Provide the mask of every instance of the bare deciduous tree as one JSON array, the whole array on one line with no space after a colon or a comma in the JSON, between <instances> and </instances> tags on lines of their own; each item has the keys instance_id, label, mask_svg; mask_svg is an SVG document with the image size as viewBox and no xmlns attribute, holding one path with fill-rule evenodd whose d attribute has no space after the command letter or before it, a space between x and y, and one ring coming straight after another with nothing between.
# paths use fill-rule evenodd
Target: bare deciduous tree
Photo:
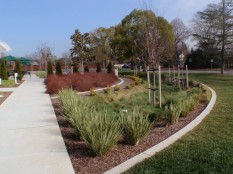
<instances>
[{"instance_id":1,"label":"bare deciduous tree","mask_svg":"<svg viewBox=\"0 0 233 174\"><path fill-rule=\"evenodd\" d=\"M187 55L187 50L188 52L187 46L183 43L189 38L190 34L190 33L188 29L181 19L177 18L173 20L172 20L170 24L172 25L172 29L174 37L174 48L175 46L174 58L175 62L178 62L179 56L182 53L186 55Z\"/></svg>"}]
</instances>

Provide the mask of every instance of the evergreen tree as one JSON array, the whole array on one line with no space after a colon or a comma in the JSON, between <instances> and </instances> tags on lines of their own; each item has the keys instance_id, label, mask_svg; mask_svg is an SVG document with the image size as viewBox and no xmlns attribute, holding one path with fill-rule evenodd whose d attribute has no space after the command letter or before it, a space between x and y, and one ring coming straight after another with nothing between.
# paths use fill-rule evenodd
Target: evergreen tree
<instances>
[{"instance_id":1,"label":"evergreen tree","mask_svg":"<svg viewBox=\"0 0 233 174\"><path fill-rule=\"evenodd\" d=\"M53 75L53 71L52 64L49 60L47 68L47 75Z\"/></svg>"},{"instance_id":2,"label":"evergreen tree","mask_svg":"<svg viewBox=\"0 0 233 174\"><path fill-rule=\"evenodd\" d=\"M79 72L77 65L77 64L74 60L73 65L73 72L75 73Z\"/></svg>"},{"instance_id":3,"label":"evergreen tree","mask_svg":"<svg viewBox=\"0 0 233 174\"><path fill-rule=\"evenodd\" d=\"M101 72L102 71L100 63L97 63L96 66L97 67L96 72Z\"/></svg>"},{"instance_id":4,"label":"evergreen tree","mask_svg":"<svg viewBox=\"0 0 233 174\"><path fill-rule=\"evenodd\" d=\"M110 61L107 67L107 71L108 73L112 73L113 71L113 66L111 61Z\"/></svg>"},{"instance_id":5,"label":"evergreen tree","mask_svg":"<svg viewBox=\"0 0 233 174\"><path fill-rule=\"evenodd\" d=\"M224 72L224 62L232 60L232 55L231 51L233 47L233 10L233 0L222 0L217 4L209 4L204 11L199 11L195 17L193 21L193 36L197 39L199 48L203 50L205 55L215 59L215 57L220 61L221 67L221 74L225 73Z\"/></svg>"},{"instance_id":6,"label":"evergreen tree","mask_svg":"<svg viewBox=\"0 0 233 174\"><path fill-rule=\"evenodd\" d=\"M2 80L8 80L8 76L6 66L6 61L2 60L4 61L1 61L1 65L0 72Z\"/></svg>"},{"instance_id":7,"label":"evergreen tree","mask_svg":"<svg viewBox=\"0 0 233 174\"><path fill-rule=\"evenodd\" d=\"M61 65L59 61L57 61L56 64L56 75L62 75L62 70Z\"/></svg>"},{"instance_id":8,"label":"evergreen tree","mask_svg":"<svg viewBox=\"0 0 233 174\"><path fill-rule=\"evenodd\" d=\"M84 71L85 72L89 72L89 70L88 66L85 66Z\"/></svg>"},{"instance_id":9,"label":"evergreen tree","mask_svg":"<svg viewBox=\"0 0 233 174\"><path fill-rule=\"evenodd\" d=\"M14 72L17 73L18 73L18 80L22 80L23 76L22 69L19 61L17 59L15 63L15 68Z\"/></svg>"}]
</instances>

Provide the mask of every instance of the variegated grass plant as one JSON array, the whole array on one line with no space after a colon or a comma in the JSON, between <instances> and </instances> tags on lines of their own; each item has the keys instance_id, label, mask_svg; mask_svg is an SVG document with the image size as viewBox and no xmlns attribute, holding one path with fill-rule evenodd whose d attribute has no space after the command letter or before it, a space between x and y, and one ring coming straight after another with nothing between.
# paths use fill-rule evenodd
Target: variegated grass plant
<instances>
[{"instance_id":1,"label":"variegated grass plant","mask_svg":"<svg viewBox=\"0 0 233 174\"><path fill-rule=\"evenodd\" d=\"M126 142L131 145L138 145L148 134L151 128L151 124L148 118L148 115L145 115L137 110L138 109L133 109L133 111L126 113L121 113L121 119L123 131L123 135Z\"/></svg>"}]
</instances>

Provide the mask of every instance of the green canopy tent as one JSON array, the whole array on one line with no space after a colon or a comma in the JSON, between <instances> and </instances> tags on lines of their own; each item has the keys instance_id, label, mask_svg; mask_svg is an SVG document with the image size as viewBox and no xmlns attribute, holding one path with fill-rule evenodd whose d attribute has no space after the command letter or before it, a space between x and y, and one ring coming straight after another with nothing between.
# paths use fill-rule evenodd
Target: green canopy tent
<instances>
[{"instance_id":1,"label":"green canopy tent","mask_svg":"<svg viewBox=\"0 0 233 174\"><path fill-rule=\"evenodd\" d=\"M6 57L2 57L0 60L12 61L16 61L18 59L16 57L12 56L4 56Z\"/></svg>"},{"instance_id":2,"label":"green canopy tent","mask_svg":"<svg viewBox=\"0 0 233 174\"><path fill-rule=\"evenodd\" d=\"M22 65L31 65L31 60L27 58L23 57L21 57L17 59Z\"/></svg>"},{"instance_id":3,"label":"green canopy tent","mask_svg":"<svg viewBox=\"0 0 233 174\"><path fill-rule=\"evenodd\" d=\"M0 59L0 60L4 60L8 62L10 62L10 67L12 65L11 62L14 62L18 60L19 61L21 65L26 66L31 65L31 60L27 58L23 57L18 58L13 56L6 56ZM14 65L16 64L13 64L12 70L14 70Z\"/></svg>"},{"instance_id":4,"label":"green canopy tent","mask_svg":"<svg viewBox=\"0 0 233 174\"><path fill-rule=\"evenodd\" d=\"M12 70L14 69L14 63L13 64L13 66L12 63L13 62L14 62L17 60L17 57L11 56L4 56L6 57L2 57L0 60L1 62L3 60L9 62L8 66L10 66L11 68L12 65Z\"/></svg>"}]
</instances>

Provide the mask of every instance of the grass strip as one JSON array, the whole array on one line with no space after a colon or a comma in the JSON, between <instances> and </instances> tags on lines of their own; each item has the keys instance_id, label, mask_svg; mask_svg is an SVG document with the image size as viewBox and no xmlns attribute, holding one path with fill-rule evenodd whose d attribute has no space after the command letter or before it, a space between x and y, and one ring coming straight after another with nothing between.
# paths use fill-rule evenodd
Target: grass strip
<instances>
[{"instance_id":1,"label":"grass strip","mask_svg":"<svg viewBox=\"0 0 233 174\"><path fill-rule=\"evenodd\" d=\"M184 173L206 173L204 174L212 173L232 173L233 169L233 112L232 108L233 104L233 92L232 88L233 84L233 76L226 75L222 76L221 75L195 74L191 75L192 80L200 81L212 87L217 92L217 101L214 109L207 117L201 125L200 125L173 145L162 151L151 158L143 162L125 173L129 174L131 173L138 174L146 173L149 174L155 173L159 174L160 173L166 174L177 173L181 174Z\"/></svg>"}]
</instances>

